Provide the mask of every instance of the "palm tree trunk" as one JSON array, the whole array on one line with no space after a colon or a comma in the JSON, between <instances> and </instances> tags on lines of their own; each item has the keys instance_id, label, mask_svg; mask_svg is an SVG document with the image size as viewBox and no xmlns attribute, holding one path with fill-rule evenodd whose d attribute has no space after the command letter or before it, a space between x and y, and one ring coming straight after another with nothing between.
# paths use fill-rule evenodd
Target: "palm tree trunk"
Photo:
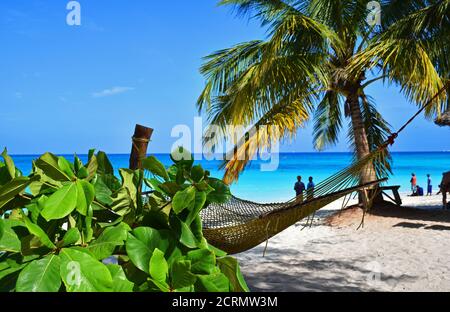
<instances>
[{"instance_id":1,"label":"palm tree trunk","mask_svg":"<svg viewBox=\"0 0 450 312\"><path fill-rule=\"evenodd\" d=\"M359 101L358 93L353 91L347 98L348 105L349 105L355 144L356 152L358 160L363 158L370 154L370 148L367 135L362 116L361 107ZM371 182L376 180L376 175L373 164L369 162L362 171L360 177L360 183L363 184ZM361 203L367 209L369 204L367 192L363 191L359 195L360 205Z\"/></svg>"}]
</instances>

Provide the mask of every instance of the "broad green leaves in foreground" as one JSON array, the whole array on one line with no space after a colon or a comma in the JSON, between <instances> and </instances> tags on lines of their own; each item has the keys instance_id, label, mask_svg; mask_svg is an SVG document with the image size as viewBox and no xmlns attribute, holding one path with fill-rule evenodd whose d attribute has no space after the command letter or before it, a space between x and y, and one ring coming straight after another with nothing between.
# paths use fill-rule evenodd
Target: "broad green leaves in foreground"
<instances>
[{"instance_id":1,"label":"broad green leaves in foreground","mask_svg":"<svg viewBox=\"0 0 450 312\"><path fill-rule=\"evenodd\" d=\"M8 221L10 220L4 220L0 219L1 236L0 239L0 251L13 252L20 252L21 248L21 243L17 235L11 227L11 222Z\"/></svg>"},{"instance_id":2,"label":"broad green leaves in foreground","mask_svg":"<svg viewBox=\"0 0 450 312\"><path fill-rule=\"evenodd\" d=\"M77 206L77 187L75 183L71 183L65 185L51 196L47 200L41 214L47 221L61 219L69 215Z\"/></svg>"},{"instance_id":3,"label":"broad green leaves in foreground","mask_svg":"<svg viewBox=\"0 0 450 312\"><path fill-rule=\"evenodd\" d=\"M68 292L93 292L112 291L112 277L110 272L106 266L86 252L73 249L63 249L61 252L61 277Z\"/></svg>"},{"instance_id":4,"label":"broad green leaves in foreground","mask_svg":"<svg viewBox=\"0 0 450 312\"><path fill-rule=\"evenodd\" d=\"M19 275L16 286L16 291L21 292L58 292L61 286L60 269L61 261L59 256L55 255L49 255L40 260L34 261L24 268Z\"/></svg>"},{"instance_id":5,"label":"broad green leaves in foreground","mask_svg":"<svg viewBox=\"0 0 450 312\"><path fill-rule=\"evenodd\" d=\"M0 291L37 292L76 292L189 291L248 291L236 261L207 243L202 233L201 210L212 202L224 202L230 198L229 188L219 180L210 177L201 166L194 166L189 158L178 160L168 169L153 156L143 160L145 172L138 170L120 169L118 178L105 153L91 151L86 165L75 155L73 163L64 158L47 153L33 162L33 172L27 177L22 177L11 157L4 151L0 168ZM144 197L141 191L143 183L153 191Z\"/></svg>"}]
</instances>

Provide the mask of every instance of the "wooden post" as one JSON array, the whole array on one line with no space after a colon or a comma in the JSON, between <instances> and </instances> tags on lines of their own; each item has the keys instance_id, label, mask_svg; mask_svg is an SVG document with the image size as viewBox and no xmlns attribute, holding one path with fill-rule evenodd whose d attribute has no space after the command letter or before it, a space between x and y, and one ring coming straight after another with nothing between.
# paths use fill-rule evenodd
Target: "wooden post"
<instances>
[{"instance_id":1,"label":"wooden post","mask_svg":"<svg viewBox=\"0 0 450 312\"><path fill-rule=\"evenodd\" d=\"M153 129L145 127L140 125L136 125L135 131L132 140L132 148L130 158L129 168L133 170L142 169L141 160L146 157L148 145L150 141L151 137L153 133Z\"/></svg>"}]
</instances>

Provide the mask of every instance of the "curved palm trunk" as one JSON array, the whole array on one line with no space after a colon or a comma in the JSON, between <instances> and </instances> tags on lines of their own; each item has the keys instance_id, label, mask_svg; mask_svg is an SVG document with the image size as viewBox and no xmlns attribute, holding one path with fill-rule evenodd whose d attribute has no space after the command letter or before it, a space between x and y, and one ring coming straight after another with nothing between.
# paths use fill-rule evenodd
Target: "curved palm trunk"
<instances>
[{"instance_id":1,"label":"curved palm trunk","mask_svg":"<svg viewBox=\"0 0 450 312\"><path fill-rule=\"evenodd\" d=\"M349 105L351 117L352 126L353 130L356 152L358 160L363 158L370 154L370 148L366 131L363 120L362 115L359 99L357 92L353 92L347 97L347 101ZM373 164L369 162L366 166L362 172L361 171L360 180L361 184L365 184L376 180L376 173ZM369 204L367 192L363 190L360 194L359 198L360 202L365 208L369 208Z\"/></svg>"}]
</instances>

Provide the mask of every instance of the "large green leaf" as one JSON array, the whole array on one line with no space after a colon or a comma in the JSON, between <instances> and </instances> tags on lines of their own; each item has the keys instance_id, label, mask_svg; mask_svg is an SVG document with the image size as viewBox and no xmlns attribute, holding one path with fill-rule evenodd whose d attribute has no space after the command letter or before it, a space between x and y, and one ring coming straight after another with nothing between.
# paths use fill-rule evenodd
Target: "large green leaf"
<instances>
[{"instance_id":1,"label":"large green leaf","mask_svg":"<svg viewBox=\"0 0 450 312\"><path fill-rule=\"evenodd\" d=\"M153 251L150 261L149 268L149 273L152 279L160 284L166 284L166 282L168 275L169 269L168 264L165 258L164 257L164 252L163 252L157 248Z\"/></svg>"},{"instance_id":2,"label":"large green leaf","mask_svg":"<svg viewBox=\"0 0 450 312\"><path fill-rule=\"evenodd\" d=\"M193 167L192 166L191 173L191 178L194 182L198 183L202 181L204 177L205 173L203 169L200 165L198 165Z\"/></svg>"},{"instance_id":3,"label":"large green leaf","mask_svg":"<svg viewBox=\"0 0 450 312\"><path fill-rule=\"evenodd\" d=\"M113 292L132 292L135 284L128 280L121 266L117 265L115 265L109 264L111 265L107 265L107 267L111 274L113 282Z\"/></svg>"},{"instance_id":4,"label":"large green leaf","mask_svg":"<svg viewBox=\"0 0 450 312\"><path fill-rule=\"evenodd\" d=\"M44 174L50 178L57 181L70 181L71 179L64 171L63 169L59 167L58 161L58 157L52 154L48 153L45 154L35 161L35 165L36 167L41 169Z\"/></svg>"},{"instance_id":5,"label":"large green leaf","mask_svg":"<svg viewBox=\"0 0 450 312\"><path fill-rule=\"evenodd\" d=\"M195 199L191 203L189 209L189 214L186 220L186 225L190 225L199 214L200 212L203 208L205 204L207 197L206 193L202 191L201 193L197 191L195 195Z\"/></svg>"},{"instance_id":6,"label":"large green leaf","mask_svg":"<svg viewBox=\"0 0 450 312\"><path fill-rule=\"evenodd\" d=\"M136 238L136 237L129 233L126 243L126 247L127 253L134 265L139 269L145 272L149 273L149 262L151 258L152 253L154 249L154 246L150 246L149 242L142 241Z\"/></svg>"},{"instance_id":7,"label":"large green leaf","mask_svg":"<svg viewBox=\"0 0 450 312\"><path fill-rule=\"evenodd\" d=\"M213 188L214 188L214 191L210 192L207 197L207 201L213 203L217 203L221 204L226 203L231 199L231 193L229 187L221 180L214 178L209 178L208 181L209 185Z\"/></svg>"},{"instance_id":8,"label":"large green leaf","mask_svg":"<svg viewBox=\"0 0 450 312\"><path fill-rule=\"evenodd\" d=\"M120 169L119 171L120 175L122 178L122 186L127 189L135 207L137 207L138 193L139 182L138 180L138 176L136 173L139 171L135 171L127 169Z\"/></svg>"},{"instance_id":9,"label":"large green leaf","mask_svg":"<svg viewBox=\"0 0 450 312\"><path fill-rule=\"evenodd\" d=\"M189 187L182 191L177 192L174 197L172 203L173 208L174 212L178 214L179 213L181 212L190 205L193 200L194 202L196 190L193 186L189 186Z\"/></svg>"},{"instance_id":10,"label":"large green leaf","mask_svg":"<svg viewBox=\"0 0 450 312\"><path fill-rule=\"evenodd\" d=\"M176 165L174 165L170 166L167 170L167 172L171 181L175 181L176 180L176 176L177 176L178 169Z\"/></svg>"},{"instance_id":11,"label":"large green leaf","mask_svg":"<svg viewBox=\"0 0 450 312\"><path fill-rule=\"evenodd\" d=\"M93 218L93 209L92 205L89 205L87 209L87 215L85 219L83 230L84 241L88 243L89 243L92 241L94 234L94 230L92 226Z\"/></svg>"},{"instance_id":12,"label":"large green leaf","mask_svg":"<svg viewBox=\"0 0 450 312\"><path fill-rule=\"evenodd\" d=\"M86 166L88 173L86 180L91 181L97 173L98 168L97 157L94 155L92 155L89 159L88 163Z\"/></svg>"},{"instance_id":13,"label":"large green leaf","mask_svg":"<svg viewBox=\"0 0 450 312\"><path fill-rule=\"evenodd\" d=\"M62 242L62 246L65 247L76 244L76 243L80 241L81 237L80 231L76 228L72 228L68 230L64 236Z\"/></svg>"},{"instance_id":14,"label":"large green leaf","mask_svg":"<svg viewBox=\"0 0 450 312\"><path fill-rule=\"evenodd\" d=\"M107 258L111 256L117 246L123 246L127 238L128 233L131 229L127 224L122 223L117 226L106 228L99 237L90 244L88 248L89 250L97 259L102 260Z\"/></svg>"},{"instance_id":15,"label":"large green leaf","mask_svg":"<svg viewBox=\"0 0 450 312\"><path fill-rule=\"evenodd\" d=\"M15 197L25 191L28 186L39 178L35 176L31 178L23 177L19 177L12 180L4 185L0 187L0 215L2 212L8 203L9 203L15 199ZM23 208L21 207L13 207L16 208Z\"/></svg>"},{"instance_id":16,"label":"large green leaf","mask_svg":"<svg viewBox=\"0 0 450 312\"><path fill-rule=\"evenodd\" d=\"M1 186L11 181L11 177L9 172L8 169L4 163L0 161L0 186Z\"/></svg>"},{"instance_id":17,"label":"large green leaf","mask_svg":"<svg viewBox=\"0 0 450 312\"><path fill-rule=\"evenodd\" d=\"M73 165L74 171L77 175L77 177L79 177L78 174L79 170L84 167L84 166L80 158L75 154L74 157Z\"/></svg>"},{"instance_id":18,"label":"large green leaf","mask_svg":"<svg viewBox=\"0 0 450 312\"><path fill-rule=\"evenodd\" d=\"M228 255L227 253L208 243L207 246L208 249L214 252L215 256L218 257L224 257Z\"/></svg>"},{"instance_id":19,"label":"large green leaf","mask_svg":"<svg viewBox=\"0 0 450 312\"><path fill-rule=\"evenodd\" d=\"M178 218L177 216L171 216L171 218L170 222L172 227L179 236L179 241L185 246L189 248L196 248L198 247L200 242L198 240L189 226Z\"/></svg>"},{"instance_id":20,"label":"large green leaf","mask_svg":"<svg viewBox=\"0 0 450 312\"><path fill-rule=\"evenodd\" d=\"M0 239L1 241L4 231L4 223L3 219L0 218Z\"/></svg>"},{"instance_id":21,"label":"large green leaf","mask_svg":"<svg viewBox=\"0 0 450 312\"><path fill-rule=\"evenodd\" d=\"M39 225L35 224L29 220L29 219L22 211L22 221L23 219L25 225L30 233L31 234L37 237L38 237L42 244L51 249L57 248L56 247L52 241L51 241L46 233Z\"/></svg>"},{"instance_id":22,"label":"large green leaf","mask_svg":"<svg viewBox=\"0 0 450 312\"><path fill-rule=\"evenodd\" d=\"M227 277L230 282L231 286L231 291L236 292L249 292L249 289L242 274L241 273L240 268L238 262L234 257L230 257L217 258L217 263L219 267L223 274Z\"/></svg>"},{"instance_id":23,"label":"large green leaf","mask_svg":"<svg viewBox=\"0 0 450 312\"><path fill-rule=\"evenodd\" d=\"M160 190L164 191L163 192L171 197L175 195L177 192L181 190L181 187L176 182L168 181L170 182L166 182L159 185Z\"/></svg>"},{"instance_id":24,"label":"large green leaf","mask_svg":"<svg viewBox=\"0 0 450 312\"><path fill-rule=\"evenodd\" d=\"M48 198L44 195L43 195L38 198L33 200L27 205L25 207L26 211L28 211L28 215L30 219L33 223L37 223L41 212L40 202L42 203Z\"/></svg>"},{"instance_id":25,"label":"large green leaf","mask_svg":"<svg viewBox=\"0 0 450 312\"><path fill-rule=\"evenodd\" d=\"M82 180L78 180L77 182L76 180L77 196L77 203L76 208L79 213L85 216L87 215L87 212L88 208L92 203L94 199L95 193L94 185L93 187L89 182Z\"/></svg>"},{"instance_id":26,"label":"large green leaf","mask_svg":"<svg viewBox=\"0 0 450 312\"><path fill-rule=\"evenodd\" d=\"M12 159L8 154L7 151L7 149L5 148L2 154L1 154L5 162L5 164L11 179L14 179L16 176L16 168Z\"/></svg>"},{"instance_id":27,"label":"large green leaf","mask_svg":"<svg viewBox=\"0 0 450 312\"><path fill-rule=\"evenodd\" d=\"M41 214L47 221L61 219L67 216L76 208L77 204L77 187L76 183L71 183L65 185L60 189L50 196L46 202L45 202L43 210L42 209Z\"/></svg>"},{"instance_id":28,"label":"large green leaf","mask_svg":"<svg viewBox=\"0 0 450 312\"><path fill-rule=\"evenodd\" d=\"M165 181L169 181L169 177L165 167L156 157L152 156L151 156L141 161L143 162L142 163L143 169L145 169L158 176L163 178Z\"/></svg>"},{"instance_id":29,"label":"large green leaf","mask_svg":"<svg viewBox=\"0 0 450 312\"><path fill-rule=\"evenodd\" d=\"M133 200L127 188L120 188L114 195L113 193L112 199L113 201L111 205L111 208L117 215L124 216L131 212L131 211L135 209L135 205Z\"/></svg>"},{"instance_id":30,"label":"large green leaf","mask_svg":"<svg viewBox=\"0 0 450 312\"><path fill-rule=\"evenodd\" d=\"M63 182L54 180L45 174L44 171L36 166L34 160L33 165L33 171L32 171L34 176L39 176L40 178L32 183L31 183L29 188L32 195L37 196L47 194L52 194L58 189L63 186ZM66 182L68 181L63 181Z\"/></svg>"},{"instance_id":31,"label":"large green leaf","mask_svg":"<svg viewBox=\"0 0 450 312\"><path fill-rule=\"evenodd\" d=\"M216 260L215 256L213 252L207 249L200 249L191 251L187 255L187 259L191 261L192 265L191 269L193 273L198 274L212 274L216 269Z\"/></svg>"},{"instance_id":32,"label":"large green leaf","mask_svg":"<svg viewBox=\"0 0 450 312\"><path fill-rule=\"evenodd\" d=\"M13 224L14 223L9 220L5 220L0 218L0 223L3 228L3 234L1 238L0 239L0 251L15 252L20 252L21 248L21 242L17 235L12 228Z\"/></svg>"},{"instance_id":33,"label":"large green leaf","mask_svg":"<svg viewBox=\"0 0 450 312\"><path fill-rule=\"evenodd\" d=\"M97 172L101 174L109 174L113 175L114 174L114 170L112 165L106 154L103 152L98 152L97 157L96 155L97 165Z\"/></svg>"},{"instance_id":34,"label":"large green leaf","mask_svg":"<svg viewBox=\"0 0 450 312\"><path fill-rule=\"evenodd\" d=\"M147 227L141 227L134 230L131 235L129 232L126 244L126 248L128 255L135 266L141 270L145 272L149 273L149 265L150 261L153 251L157 248L164 252L168 250L171 244L168 236L164 235L164 231L158 231L154 229Z\"/></svg>"},{"instance_id":35,"label":"large green leaf","mask_svg":"<svg viewBox=\"0 0 450 312\"><path fill-rule=\"evenodd\" d=\"M112 191L105 183L103 180L103 176L99 176L96 181L94 186L95 190L95 198L101 203L105 205L110 205L114 202L111 196L113 192Z\"/></svg>"},{"instance_id":36,"label":"large green leaf","mask_svg":"<svg viewBox=\"0 0 450 312\"><path fill-rule=\"evenodd\" d=\"M63 157L61 156L62 157L58 157L58 167L72 180L76 177L72 167L69 161Z\"/></svg>"},{"instance_id":37,"label":"large green leaf","mask_svg":"<svg viewBox=\"0 0 450 312\"><path fill-rule=\"evenodd\" d=\"M67 249L62 249L60 255L62 261L60 273L62 279L68 292L108 292L113 290L113 282L111 274L107 267L102 263L85 252L72 248Z\"/></svg>"},{"instance_id":38,"label":"large green leaf","mask_svg":"<svg viewBox=\"0 0 450 312\"><path fill-rule=\"evenodd\" d=\"M20 273L17 281L16 288L16 292L58 292L61 286L60 266L61 262L59 256L53 254L47 256L41 260L33 261L24 268Z\"/></svg>"},{"instance_id":39,"label":"large green leaf","mask_svg":"<svg viewBox=\"0 0 450 312\"><path fill-rule=\"evenodd\" d=\"M230 292L230 285L229 281L225 275L221 273L216 273L209 275L197 275L196 291L207 292Z\"/></svg>"},{"instance_id":40,"label":"large green leaf","mask_svg":"<svg viewBox=\"0 0 450 312\"><path fill-rule=\"evenodd\" d=\"M191 262L188 260L178 260L173 263L171 267L171 285L173 289L178 289L188 287L194 284L197 280L196 275L191 272Z\"/></svg>"},{"instance_id":41,"label":"large green leaf","mask_svg":"<svg viewBox=\"0 0 450 312\"><path fill-rule=\"evenodd\" d=\"M20 272L27 264L19 264L16 266L10 266L0 271L0 292L11 292L15 290L15 288L18 276Z\"/></svg>"}]
</instances>

